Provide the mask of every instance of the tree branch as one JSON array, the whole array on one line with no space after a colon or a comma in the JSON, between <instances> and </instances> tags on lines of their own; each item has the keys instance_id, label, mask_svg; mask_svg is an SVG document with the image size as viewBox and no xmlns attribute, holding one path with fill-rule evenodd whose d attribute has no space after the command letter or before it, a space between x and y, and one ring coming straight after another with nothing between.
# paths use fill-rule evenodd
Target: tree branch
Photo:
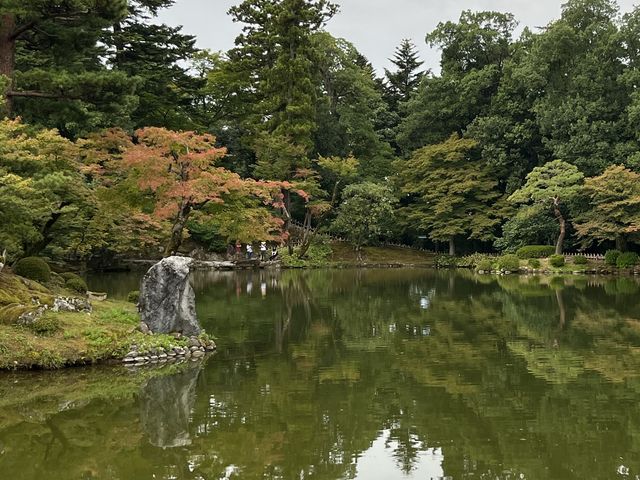
<instances>
[{"instance_id":1,"label":"tree branch","mask_svg":"<svg viewBox=\"0 0 640 480\"><path fill-rule=\"evenodd\" d=\"M77 96L71 96L63 94L48 93L44 92L34 91L8 91L6 94L7 97L29 97L42 98L57 99L61 99L76 100L81 98Z\"/></svg>"},{"instance_id":2,"label":"tree branch","mask_svg":"<svg viewBox=\"0 0 640 480\"><path fill-rule=\"evenodd\" d=\"M36 26L37 22L37 21L33 20L33 21L28 22L25 24L16 28L10 36L10 40L16 40L24 33Z\"/></svg>"}]
</instances>

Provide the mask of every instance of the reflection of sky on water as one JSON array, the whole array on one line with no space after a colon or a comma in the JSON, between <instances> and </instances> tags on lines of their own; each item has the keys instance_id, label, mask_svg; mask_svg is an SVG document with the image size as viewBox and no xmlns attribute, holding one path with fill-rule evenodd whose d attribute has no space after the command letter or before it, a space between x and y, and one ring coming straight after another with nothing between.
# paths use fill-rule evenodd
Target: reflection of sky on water
<instances>
[{"instance_id":1,"label":"reflection of sky on water","mask_svg":"<svg viewBox=\"0 0 640 480\"><path fill-rule=\"evenodd\" d=\"M411 472L400 474L397 461L393 454L400 447L396 441L390 441L391 432L385 429L357 461L357 467L356 480L386 480L392 478L401 478L409 480L433 480L445 478L442 466L444 457L440 448L426 448L418 454Z\"/></svg>"}]
</instances>

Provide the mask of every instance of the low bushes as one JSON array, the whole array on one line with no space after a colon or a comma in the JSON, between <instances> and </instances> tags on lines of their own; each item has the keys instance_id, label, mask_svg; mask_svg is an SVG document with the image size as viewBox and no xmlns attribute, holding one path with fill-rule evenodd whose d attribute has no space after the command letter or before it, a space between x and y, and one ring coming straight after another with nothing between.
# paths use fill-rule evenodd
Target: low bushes
<instances>
[{"instance_id":1,"label":"low bushes","mask_svg":"<svg viewBox=\"0 0 640 480\"><path fill-rule=\"evenodd\" d=\"M555 267L556 268L560 268L564 266L565 264L565 257L562 255L552 255L549 259L551 266Z\"/></svg>"},{"instance_id":2,"label":"low bushes","mask_svg":"<svg viewBox=\"0 0 640 480\"><path fill-rule=\"evenodd\" d=\"M528 261L529 268L530 267L536 269L540 268L541 267L541 263L539 259L535 258L533 258Z\"/></svg>"},{"instance_id":3,"label":"low bushes","mask_svg":"<svg viewBox=\"0 0 640 480\"><path fill-rule=\"evenodd\" d=\"M27 327L30 330L35 334L41 336L50 336L61 330L61 328L58 319L54 317L45 315L37 319L32 323L28 324Z\"/></svg>"},{"instance_id":4,"label":"low bushes","mask_svg":"<svg viewBox=\"0 0 640 480\"><path fill-rule=\"evenodd\" d=\"M573 263L577 265L585 265L589 262L588 261L586 257L582 255L578 255L578 256L573 257Z\"/></svg>"},{"instance_id":5,"label":"low bushes","mask_svg":"<svg viewBox=\"0 0 640 480\"><path fill-rule=\"evenodd\" d=\"M616 263L617 268L629 268L637 265L639 260L638 254L634 252L625 252L617 256Z\"/></svg>"},{"instance_id":6,"label":"low bushes","mask_svg":"<svg viewBox=\"0 0 640 480\"><path fill-rule=\"evenodd\" d=\"M51 277L51 270L48 264L42 259L38 257L26 257L21 259L15 264L14 271L17 275L39 282L48 282Z\"/></svg>"},{"instance_id":7,"label":"low bushes","mask_svg":"<svg viewBox=\"0 0 640 480\"><path fill-rule=\"evenodd\" d=\"M555 246L539 245L530 245L522 247L517 250L516 254L520 259L539 258L545 258L550 256L555 253Z\"/></svg>"},{"instance_id":8,"label":"low bushes","mask_svg":"<svg viewBox=\"0 0 640 480\"><path fill-rule=\"evenodd\" d=\"M458 267L458 259L454 256L444 254L440 254L435 257L434 262L436 268L454 268Z\"/></svg>"},{"instance_id":9,"label":"low bushes","mask_svg":"<svg viewBox=\"0 0 640 480\"><path fill-rule=\"evenodd\" d=\"M605 254L605 263L610 266L616 266L618 257L623 253L618 250L608 250Z\"/></svg>"},{"instance_id":10,"label":"low bushes","mask_svg":"<svg viewBox=\"0 0 640 480\"><path fill-rule=\"evenodd\" d=\"M136 290L128 293L127 297L127 301L131 303L137 304L139 301L140 296L140 292L137 290Z\"/></svg>"},{"instance_id":11,"label":"low bushes","mask_svg":"<svg viewBox=\"0 0 640 480\"><path fill-rule=\"evenodd\" d=\"M477 263L477 264L475 268L477 272L478 271L489 272L493 270L493 263L491 260L487 259L483 259Z\"/></svg>"},{"instance_id":12,"label":"low bushes","mask_svg":"<svg viewBox=\"0 0 640 480\"><path fill-rule=\"evenodd\" d=\"M510 271L514 272L519 270L520 266L520 258L516 255L512 254L508 254L498 258L497 265L498 269L502 271Z\"/></svg>"},{"instance_id":13,"label":"low bushes","mask_svg":"<svg viewBox=\"0 0 640 480\"><path fill-rule=\"evenodd\" d=\"M85 294L88 289L86 282L82 278L79 277L75 278L69 278L65 283L65 287L68 289L78 293Z\"/></svg>"}]
</instances>

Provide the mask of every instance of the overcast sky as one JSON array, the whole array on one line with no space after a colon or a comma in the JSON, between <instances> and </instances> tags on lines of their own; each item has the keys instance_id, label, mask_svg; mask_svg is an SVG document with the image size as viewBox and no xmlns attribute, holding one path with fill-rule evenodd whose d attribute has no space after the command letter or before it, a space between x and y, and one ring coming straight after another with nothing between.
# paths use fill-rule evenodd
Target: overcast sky
<instances>
[{"instance_id":1,"label":"overcast sky","mask_svg":"<svg viewBox=\"0 0 640 480\"><path fill-rule=\"evenodd\" d=\"M418 46L426 67L438 70L439 53L428 48L424 40L425 34L433 29L440 21L457 20L462 10L494 10L513 13L520 24L520 28L543 26L560 16L562 0L333 0L340 4L340 13L329 22L327 28L334 36L343 37L352 42L373 64L380 71L389 65L388 59L403 38L410 38ZM226 51L232 46L241 26L233 23L227 13L228 9L241 0L176 0L175 6L161 13L160 21L172 25L183 25L185 32L197 36L199 48ZM639 0L618 0L623 12L630 11Z\"/></svg>"}]
</instances>

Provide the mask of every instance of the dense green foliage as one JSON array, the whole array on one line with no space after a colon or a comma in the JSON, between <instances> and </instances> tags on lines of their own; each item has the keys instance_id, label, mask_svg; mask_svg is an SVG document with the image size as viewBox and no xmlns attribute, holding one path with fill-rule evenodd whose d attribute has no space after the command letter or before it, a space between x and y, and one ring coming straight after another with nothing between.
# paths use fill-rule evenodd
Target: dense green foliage
<instances>
[{"instance_id":1,"label":"dense green foliage","mask_svg":"<svg viewBox=\"0 0 640 480\"><path fill-rule=\"evenodd\" d=\"M132 291L127 294L127 301L131 303L137 304L139 302L140 292L137 290L133 291Z\"/></svg>"},{"instance_id":2,"label":"dense green foliage","mask_svg":"<svg viewBox=\"0 0 640 480\"><path fill-rule=\"evenodd\" d=\"M9 0L0 5L0 82L7 119L0 122L0 250L7 249L11 262L25 256L45 255L55 259L108 261L116 255L155 256L195 247L222 252L229 243L271 240L290 242L296 221L303 224L303 246L296 255L304 259L317 231L330 229L350 238L356 247L381 241L401 242L439 250L446 243L450 254L495 250L510 254L525 246L554 244L556 255L575 248L635 250L640 241L640 97L636 91L640 75L640 7L621 15L614 0L568 0L559 18L535 32L526 29L517 37L517 21L510 12L463 11L457 21L441 22L424 39L442 52L439 74L426 70L412 41L386 46L392 59L382 78L350 41L329 35L325 28L340 8L328 0L240 0L228 13L242 29L228 53L198 50L195 38L174 27L157 23L157 12L175 3L171 0L28 2ZM366 206L376 196L382 204Z\"/></svg>"},{"instance_id":3,"label":"dense green foliage","mask_svg":"<svg viewBox=\"0 0 640 480\"><path fill-rule=\"evenodd\" d=\"M37 257L25 257L16 262L13 269L16 274L26 278L40 282L48 282L51 277L51 269L45 260Z\"/></svg>"},{"instance_id":4,"label":"dense green foliage","mask_svg":"<svg viewBox=\"0 0 640 480\"><path fill-rule=\"evenodd\" d=\"M508 254L499 258L497 262L497 266L499 270L504 271L517 272L520 267L520 260L518 256L512 254Z\"/></svg>"},{"instance_id":5,"label":"dense green foliage","mask_svg":"<svg viewBox=\"0 0 640 480\"><path fill-rule=\"evenodd\" d=\"M635 266L638 264L639 258L638 254L634 252L624 252L626 253L621 253L618 257L616 261L616 266L619 268L627 268Z\"/></svg>"},{"instance_id":6,"label":"dense green foliage","mask_svg":"<svg viewBox=\"0 0 640 480\"><path fill-rule=\"evenodd\" d=\"M529 259L528 263L529 267L534 268L532 269L537 269L541 267L541 263L539 259L535 258L531 258L533 259Z\"/></svg>"},{"instance_id":7,"label":"dense green foliage","mask_svg":"<svg viewBox=\"0 0 640 480\"><path fill-rule=\"evenodd\" d=\"M563 267L565 264L565 257L562 255L553 254L549 259L549 262L552 267L558 268Z\"/></svg>"},{"instance_id":8,"label":"dense green foliage","mask_svg":"<svg viewBox=\"0 0 640 480\"><path fill-rule=\"evenodd\" d=\"M612 266L616 266L618 257L623 253L618 250L607 250L605 254L605 263L608 265Z\"/></svg>"},{"instance_id":9,"label":"dense green foliage","mask_svg":"<svg viewBox=\"0 0 640 480\"><path fill-rule=\"evenodd\" d=\"M522 247L517 250L516 254L519 258L523 259L536 258L545 258L551 255L555 252L555 246L539 245L527 245L529 246Z\"/></svg>"},{"instance_id":10,"label":"dense green foliage","mask_svg":"<svg viewBox=\"0 0 640 480\"><path fill-rule=\"evenodd\" d=\"M75 292L83 294L87 292L88 288L86 283L83 279L79 278L71 278L65 281L65 286L66 288Z\"/></svg>"},{"instance_id":11,"label":"dense green foliage","mask_svg":"<svg viewBox=\"0 0 640 480\"><path fill-rule=\"evenodd\" d=\"M574 257L573 258L573 263L577 265L584 265L588 264L588 260L585 256L581 255L579 255Z\"/></svg>"}]
</instances>

